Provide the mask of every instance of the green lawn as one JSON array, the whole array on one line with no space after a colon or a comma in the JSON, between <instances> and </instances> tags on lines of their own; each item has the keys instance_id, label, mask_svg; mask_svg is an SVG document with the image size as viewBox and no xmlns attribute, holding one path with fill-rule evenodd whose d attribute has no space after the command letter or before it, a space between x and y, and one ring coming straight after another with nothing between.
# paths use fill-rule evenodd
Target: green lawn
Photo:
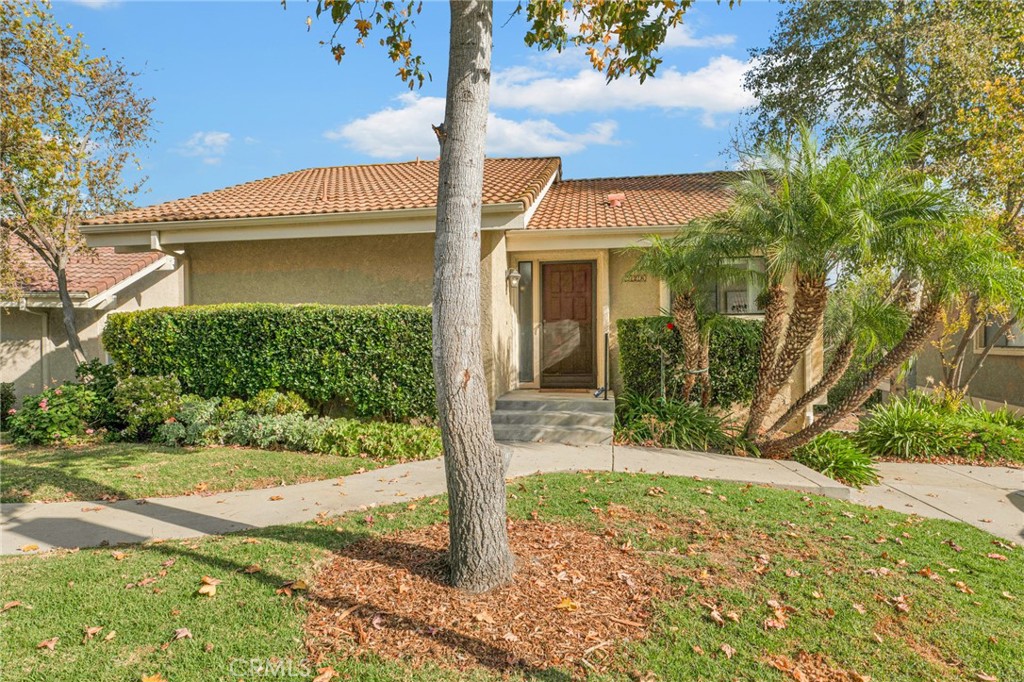
<instances>
[{"instance_id":1,"label":"green lawn","mask_svg":"<svg viewBox=\"0 0 1024 682\"><path fill-rule=\"evenodd\" d=\"M617 672L601 679L688 680L787 680L770 662L821 654L829 665L878 680L1020 680L1024 634L1019 622L1024 595L1024 553L971 526L927 520L791 492L686 479L619 474L562 474L527 478L510 485L510 513L518 518L577 523L598 531L609 523L655 566L666 571L683 595L659 605L650 639L621 648ZM310 523L198 540L126 548L120 561L111 549L0 559L0 600L26 603L0 614L2 677L6 682L21 680L139 681L144 675L160 674L169 681L259 679L231 661L272 659L299 671L303 658L304 597L275 594L278 585L295 578L314 579L318 562L330 552L365 536L442 521L444 505L418 504L375 510L373 526L357 513L332 524ZM483 670L472 676L430 668L415 669L369 657L329 661L346 680L500 680L501 674ZM765 628L772 615L771 599L791 608L785 629ZM195 594L204 574L222 580L213 598ZM738 618L719 626L710 621L708 603ZM533 672L531 679L565 680L569 671ZM612 503L630 507L630 515L597 514ZM40 641L60 637L54 650L36 649ZM177 628L187 628L193 637L171 642ZM87 627L105 628L83 644ZM152 584L126 589L146 577L156 577ZM721 653L723 643L736 650L731 659Z\"/></svg>"},{"instance_id":2,"label":"green lawn","mask_svg":"<svg viewBox=\"0 0 1024 682\"><path fill-rule=\"evenodd\" d=\"M122 499L259 488L345 476L363 469L371 469L390 463L365 458L226 447L188 449L139 444L115 443L68 448L40 447L5 447L0 450L0 502L13 502Z\"/></svg>"}]
</instances>

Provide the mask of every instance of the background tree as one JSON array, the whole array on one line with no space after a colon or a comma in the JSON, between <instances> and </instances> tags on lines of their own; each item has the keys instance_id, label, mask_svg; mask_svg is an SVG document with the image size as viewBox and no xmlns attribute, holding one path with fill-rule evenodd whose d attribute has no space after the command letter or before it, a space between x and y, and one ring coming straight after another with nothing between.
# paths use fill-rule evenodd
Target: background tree
<instances>
[{"instance_id":1,"label":"background tree","mask_svg":"<svg viewBox=\"0 0 1024 682\"><path fill-rule=\"evenodd\" d=\"M510 580L514 565L507 538L503 456L493 438L481 352L480 285L480 219L486 122L489 105L493 11L492 2L478 0L449 2L451 17L445 120L434 128L441 147L438 190L433 295L433 355L439 414L449 494L450 566L452 585L471 591L485 591ZM594 0L553 1L538 0L517 6L516 13L525 11L528 24L525 42L542 50L584 47L594 67L613 79L625 74L643 79L654 73L661 60L655 54L670 29L681 24L690 0L675 1L637 0L611 3ZM420 86L429 75L413 44L412 32L423 3L390 0L369 5L351 0L319 0L315 15L327 14L337 27L329 45L336 60L342 61L346 47L338 32L347 24L354 30L356 44L364 44L375 33L392 61L399 64L397 76L411 87Z\"/></svg>"},{"instance_id":2,"label":"background tree","mask_svg":"<svg viewBox=\"0 0 1024 682\"><path fill-rule=\"evenodd\" d=\"M0 228L3 234L0 255L4 272L14 272L18 267L14 238L26 244L55 273L69 346L77 362L85 361L67 283L67 266L72 257L85 248L78 226L84 218L124 209L141 184L122 185L122 171L137 160L134 152L148 141L152 101L137 95L131 72L104 56L89 56L80 36L73 36L53 20L47 4L0 0L0 147Z\"/></svg>"},{"instance_id":3,"label":"background tree","mask_svg":"<svg viewBox=\"0 0 1024 682\"><path fill-rule=\"evenodd\" d=\"M756 143L805 121L823 130L829 141L852 129L888 137L925 133L928 141L913 162L942 178L980 209L983 217L1009 237L1008 246L1024 256L1024 241L1019 236L1022 205L1021 153L1024 148L1024 126L1021 119L1024 18L1024 6L1013 0L911 2L907 0L872 0L854 3L832 0L813 0L789 5L767 47L751 51L756 63L746 77L746 86L760 101L751 112L750 133ZM994 305L983 292L964 291L952 299L938 343L944 355L945 382L956 390L964 390L992 348L1015 321L1016 310ZM968 367L973 341L980 329L994 320L999 326L988 338L983 353Z\"/></svg>"}]
</instances>

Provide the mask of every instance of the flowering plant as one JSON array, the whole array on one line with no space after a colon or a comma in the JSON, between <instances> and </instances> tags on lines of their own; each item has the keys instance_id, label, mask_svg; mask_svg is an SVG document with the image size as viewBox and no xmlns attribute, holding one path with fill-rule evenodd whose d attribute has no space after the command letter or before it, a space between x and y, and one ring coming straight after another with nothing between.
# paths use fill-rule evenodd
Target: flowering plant
<instances>
[{"instance_id":1,"label":"flowering plant","mask_svg":"<svg viewBox=\"0 0 1024 682\"><path fill-rule=\"evenodd\" d=\"M8 410L8 421L13 441L19 443L50 444L86 434L96 416L97 398L93 392L84 386L73 384L66 385L49 389L38 395L25 397L21 410Z\"/></svg>"}]
</instances>

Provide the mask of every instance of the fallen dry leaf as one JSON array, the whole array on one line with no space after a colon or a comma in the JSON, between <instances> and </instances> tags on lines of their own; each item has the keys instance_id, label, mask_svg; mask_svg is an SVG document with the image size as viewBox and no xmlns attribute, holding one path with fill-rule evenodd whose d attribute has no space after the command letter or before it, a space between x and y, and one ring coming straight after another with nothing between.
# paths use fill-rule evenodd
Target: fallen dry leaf
<instances>
[{"instance_id":1,"label":"fallen dry leaf","mask_svg":"<svg viewBox=\"0 0 1024 682\"><path fill-rule=\"evenodd\" d=\"M854 603L852 606L854 610L856 610L859 614L863 615L866 614L867 610L866 609L863 605L858 603Z\"/></svg>"},{"instance_id":2,"label":"fallen dry leaf","mask_svg":"<svg viewBox=\"0 0 1024 682\"><path fill-rule=\"evenodd\" d=\"M143 675L140 682L167 682L166 677L165 679L162 675L158 673L153 675Z\"/></svg>"},{"instance_id":3,"label":"fallen dry leaf","mask_svg":"<svg viewBox=\"0 0 1024 682\"><path fill-rule=\"evenodd\" d=\"M115 630L111 630L104 636L103 641L109 641L113 640L116 636L117 635L117 631Z\"/></svg>"},{"instance_id":4,"label":"fallen dry leaf","mask_svg":"<svg viewBox=\"0 0 1024 682\"><path fill-rule=\"evenodd\" d=\"M990 553L986 555L988 558L1000 561L1007 561L1007 557L1004 555L996 553Z\"/></svg>"},{"instance_id":5,"label":"fallen dry leaf","mask_svg":"<svg viewBox=\"0 0 1024 682\"><path fill-rule=\"evenodd\" d=\"M515 642L519 641L519 637L510 631L503 634L503 640L511 642Z\"/></svg>"},{"instance_id":6,"label":"fallen dry leaf","mask_svg":"<svg viewBox=\"0 0 1024 682\"><path fill-rule=\"evenodd\" d=\"M84 644L88 641L92 639L98 633L103 630L103 626L92 626L84 628L84 636L82 642Z\"/></svg>"},{"instance_id":7,"label":"fallen dry leaf","mask_svg":"<svg viewBox=\"0 0 1024 682\"><path fill-rule=\"evenodd\" d=\"M221 584L221 580L207 576L203 576L201 579L201 585L198 590L198 594L211 597L215 596L217 591L217 585Z\"/></svg>"},{"instance_id":8,"label":"fallen dry leaf","mask_svg":"<svg viewBox=\"0 0 1024 682\"><path fill-rule=\"evenodd\" d=\"M39 550L39 546L36 544L27 544L19 547L19 551L24 552L31 552Z\"/></svg>"},{"instance_id":9,"label":"fallen dry leaf","mask_svg":"<svg viewBox=\"0 0 1024 682\"><path fill-rule=\"evenodd\" d=\"M36 647L38 649L43 649L54 650L60 638L56 636L49 639L41 641Z\"/></svg>"},{"instance_id":10,"label":"fallen dry leaf","mask_svg":"<svg viewBox=\"0 0 1024 682\"><path fill-rule=\"evenodd\" d=\"M731 659L736 652L734 648L727 643L723 643L720 648L720 649L725 655L727 659Z\"/></svg>"},{"instance_id":11,"label":"fallen dry leaf","mask_svg":"<svg viewBox=\"0 0 1024 682\"><path fill-rule=\"evenodd\" d=\"M31 609L32 607L20 601L10 601L6 603L0 609L0 614L14 608L21 607L28 609ZM1004 592L1004 597L1008 594Z\"/></svg>"},{"instance_id":12,"label":"fallen dry leaf","mask_svg":"<svg viewBox=\"0 0 1024 682\"><path fill-rule=\"evenodd\" d=\"M579 603L568 597L564 597L559 604L554 607L557 609L569 611L575 611L580 607Z\"/></svg>"},{"instance_id":13,"label":"fallen dry leaf","mask_svg":"<svg viewBox=\"0 0 1024 682\"><path fill-rule=\"evenodd\" d=\"M968 586L962 581L956 581L954 584L956 588L960 591L965 594L974 594L974 590Z\"/></svg>"},{"instance_id":14,"label":"fallen dry leaf","mask_svg":"<svg viewBox=\"0 0 1024 682\"><path fill-rule=\"evenodd\" d=\"M991 675L981 672L982 673L977 673L975 679L979 680L983 682L998 682L998 677Z\"/></svg>"},{"instance_id":15,"label":"fallen dry leaf","mask_svg":"<svg viewBox=\"0 0 1024 682\"><path fill-rule=\"evenodd\" d=\"M334 667L326 666L328 667L317 669L318 675L311 682L329 682L339 674L332 668Z\"/></svg>"},{"instance_id":16,"label":"fallen dry leaf","mask_svg":"<svg viewBox=\"0 0 1024 682\"><path fill-rule=\"evenodd\" d=\"M709 615L710 620L719 626L725 626L725 620L717 609L711 609L708 615Z\"/></svg>"},{"instance_id":17,"label":"fallen dry leaf","mask_svg":"<svg viewBox=\"0 0 1024 682\"><path fill-rule=\"evenodd\" d=\"M491 624L495 624L495 620L490 614L485 611L477 612L473 617L475 621L480 622Z\"/></svg>"},{"instance_id":18,"label":"fallen dry leaf","mask_svg":"<svg viewBox=\"0 0 1024 682\"><path fill-rule=\"evenodd\" d=\"M1013 594L1008 591L1002 591L1001 594L1002 597L1011 601L1016 600L1016 598Z\"/></svg>"},{"instance_id":19,"label":"fallen dry leaf","mask_svg":"<svg viewBox=\"0 0 1024 682\"><path fill-rule=\"evenodd\" d=\"M243 573L248 574L253 574L258 572L262 569L259 564L252 564L242 569L238 569Z\"/></svg>"},{"instance_id":20,"label":"fallen dry leaf","mask_svg":"<svg viewBox=\"0 0 1024 682\"><path fill-rule=\"evenodd\" d=\"M188 628L177 628L174 633L172 640L188 639L192 639L192 634Z\"/></svg>"},{"instance_id":21,"label":"fallen dry leaf","mask_svg":"<svg viewBox=\"0 0 1024 682\"><path fill-rule=\"evenodd\" d=\"M125 559L127 555L125 552L115 551L110 554L117 561L121 561Z\"/></svg>"}]
</instances>

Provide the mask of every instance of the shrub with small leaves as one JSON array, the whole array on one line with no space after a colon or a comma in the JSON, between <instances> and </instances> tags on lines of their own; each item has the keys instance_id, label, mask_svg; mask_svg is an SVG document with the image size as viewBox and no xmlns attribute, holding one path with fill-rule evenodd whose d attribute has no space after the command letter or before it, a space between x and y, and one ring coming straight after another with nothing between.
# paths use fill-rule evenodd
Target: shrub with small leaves
<instances>
[{"instance_id":1,"label":"shrub with small leaves","mask_svg":"<svg viewBox=\"0 0 1024 682\"><path fill-rule=\"evenodd\" d=\"M833 432L827 432L818 436L808 443L794 450L791 456L794 460L825 475L857 488L877 483L879 477L869 454L860 449L849 437Z\"/></svg>"},{"instance_id":2,"label":"shrub with small leaves","mask_svg":"<svg viewBox=\"0 0 1024 682\"><path fill-rule=\"evenodd\" d=\"M120 430L124 425L116 411L113 398L118 379L115 366L111 364L106 364L98 359L92 359L76 367L76 375L78 382L86 386L95 393L98 399L97 410L97 426L113 431Z\"/></svg>"},{"instance_id":3,"label":"shrub with small leaves","mask_svg":"<svg viewBox=\"0 0 1024 682\"><path fill-rule=\"evenodd\" d=\"M14 384L9 382L0 382L0 430L5 430L9 419L15 412L15 408L16 398Z\"/></svg>"},{"instance_id":4,"label":"shrub with small leaves","mask_svg":"<svg viewBox=\"0 0 1024 682\"><path fill-rule=\"evenodd\" d=\"M282 415L296 413L305 415L311 412L310 406L302 397L293 391L281 392L271 389L266 389L259 392L245 403L245 409L252 414L261 415Z\"/></svg>"},{"instance_id":5,"label":"shrub with small leaves","mask_svg":"<svg viewBox=\"0 0 1024 682\"><path fill-rule=\"evenodd\" d=\"M97 395L85 386L70 383L54 388L48 389L40 394L26 397L20 409L10 416L9 424L12 440L20 444L51 444L90 434L97 415Z\"/></svg>"},{"instance_id":6,"label":"shrub with small leaves","mask_svg":"<svg viewBox=\"0 0 1024 682\"><path fill-rule=\"evenodd\" d=\"M125 425L121 432L122 437L131 440L148 440L153 436L160 425L173 419L181 403L181 389L179 381L174 377L154 377L130 376L120 380L114 391L114 405L118 415Z\"/></svg>"}]
</instances>

